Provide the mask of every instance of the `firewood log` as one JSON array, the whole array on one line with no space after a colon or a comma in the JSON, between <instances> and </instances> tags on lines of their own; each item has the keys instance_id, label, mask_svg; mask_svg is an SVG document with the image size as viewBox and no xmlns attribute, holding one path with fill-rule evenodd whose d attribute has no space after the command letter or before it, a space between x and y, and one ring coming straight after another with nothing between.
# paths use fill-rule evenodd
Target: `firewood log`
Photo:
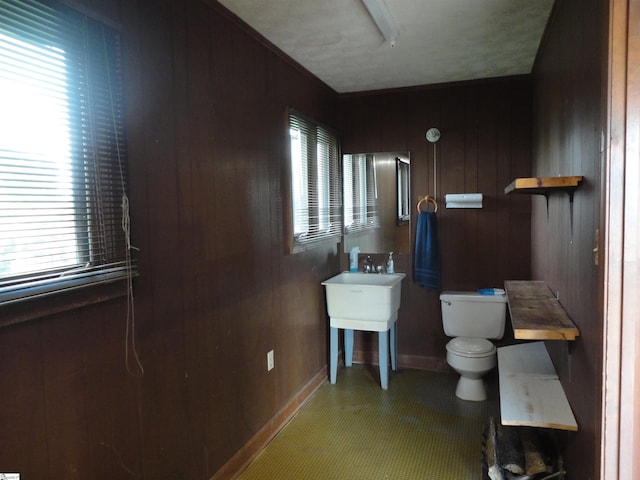
<instances>
[{"instance_id":1,"label":"firewood log","mask_svg":"<svg viewBox=\"0 0 640 480\"><path fill-rule=\"evenodd\" d=\"M507 427L498 425L496 428L496 461L506 470L517 475L521 475L525 473L525 459L518 427Z\"/></svg>"},{"instance_id":2,"label":"firewood log","mask_svg":"<svg viewBox=\"0 0 640 480\"><path fill-rule=\"evenodd\" d=\"M489 422L485 445L485 458L488 470L488 475L491 480L506 480L502 469L496 459L496 426L493 417L490 417Z\"/></svg>"}]
</instances>

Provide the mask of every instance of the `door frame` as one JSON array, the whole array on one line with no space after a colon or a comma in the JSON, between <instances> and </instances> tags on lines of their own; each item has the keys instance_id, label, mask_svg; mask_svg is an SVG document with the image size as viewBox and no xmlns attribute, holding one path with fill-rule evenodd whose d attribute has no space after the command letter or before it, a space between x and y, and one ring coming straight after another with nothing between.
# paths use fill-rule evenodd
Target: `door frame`
<instances>
[{"instance_id":1,"label":"door frame","mask_svg":"<svg viewBox=\"0 0 640 480\"><path fill-rule=\"evenodd\" d=\"M634 400L640 396L640 351L640 188L640 72L640 0L609 0L608 73L606 99L606 136L604 142L603 209L605 213L601 228L605 237L598 247L603 248L604 265L602 282L604 315L603 336L603 382L600 479L634 478L640 466L640 404Z\"/></svg>"}]
</instances>

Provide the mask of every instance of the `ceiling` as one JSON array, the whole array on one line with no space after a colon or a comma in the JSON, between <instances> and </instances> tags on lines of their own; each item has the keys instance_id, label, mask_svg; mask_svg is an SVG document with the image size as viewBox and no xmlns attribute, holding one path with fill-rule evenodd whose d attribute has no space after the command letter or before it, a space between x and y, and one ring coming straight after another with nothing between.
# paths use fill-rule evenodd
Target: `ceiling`
<instances>
[{"instance_id":1,"label":"ceiling","mask_svg":"<svg viewBox=\"0 0 640 480\"><path fill-rule=\"evenodd\" d=\"M399 32L395 47L385 40L361 0L217 0L267 39L339 93L385 89L524 74L530 73L554 0L384 0Z\"/></svg>"}]
</instances>

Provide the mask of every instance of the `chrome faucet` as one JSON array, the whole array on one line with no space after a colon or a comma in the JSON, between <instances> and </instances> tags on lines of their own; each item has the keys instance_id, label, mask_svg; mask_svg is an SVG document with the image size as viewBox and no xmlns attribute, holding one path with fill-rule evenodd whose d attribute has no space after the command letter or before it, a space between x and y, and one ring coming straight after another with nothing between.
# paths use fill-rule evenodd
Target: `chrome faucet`
<instances>
[{"instance_id":1,"label":"chrome faucet","mask_svg":"<svg viewBox=\"0 0 640 480\"><path fill-rule=\"evenodd\" d=\"M366 273L375 273L375 266L370 256L367 256L364 261L363 268L363 272Z\"/></svg>"},{"instance_id":2,"label":"chrome faucet","mask_svg":"<svg viewBox=\"0 0 640 480\"><path fill-rule=\"evenodd\" d=\"M367 256L365 260L364 261L363 268L363 272L366 273L383 273L383 269L381 265L376 267L373 261L370 256Z\"/></svg>"}]
</instances>

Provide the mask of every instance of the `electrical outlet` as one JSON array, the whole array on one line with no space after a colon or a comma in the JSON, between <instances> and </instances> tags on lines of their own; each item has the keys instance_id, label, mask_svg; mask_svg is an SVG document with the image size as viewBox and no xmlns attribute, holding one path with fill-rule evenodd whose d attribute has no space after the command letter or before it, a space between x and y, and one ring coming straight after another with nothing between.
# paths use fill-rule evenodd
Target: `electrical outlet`
<instances>
[{"instance_id":1,"label":"electrical outlet","mask_svg":"<svg viewBox=\"0 0 640 480\"><path fill-rule=\"evenodd\" d=\"M267 371L271 371L274 367L275 365L274 356L274 352L275 351L271 350L267 353Z\"/></svg>"}]
</instances>

